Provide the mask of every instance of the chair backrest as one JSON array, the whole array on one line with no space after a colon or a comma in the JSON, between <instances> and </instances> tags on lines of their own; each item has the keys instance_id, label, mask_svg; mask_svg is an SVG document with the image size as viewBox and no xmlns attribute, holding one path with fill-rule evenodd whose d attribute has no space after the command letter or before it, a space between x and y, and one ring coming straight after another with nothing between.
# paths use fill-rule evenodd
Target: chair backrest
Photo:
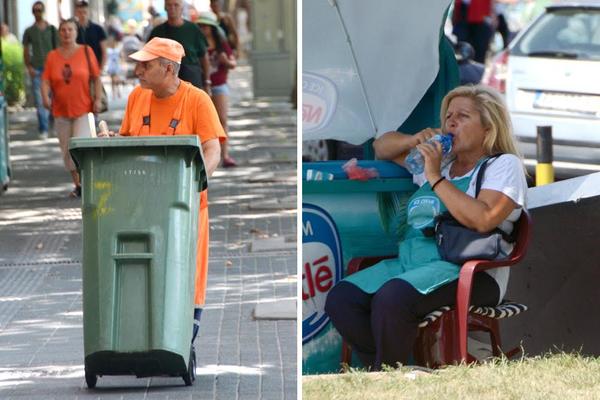
<instances>
[{"instance_id":1,"label":"chair backrest","mask_svg":"<svg viewBox=\"0 0 600 400\"><path fill-rule=\"evenodd\" d=\"M524 207L517 223L516 230L517 228L517 235L516 239L515 246L511 254L510 259L511 263L515 263L521 260L525 256L527 248L528 247L531 235L531 226L532 222L531 217L528 211Z\"/></svg>"}]
</instances>

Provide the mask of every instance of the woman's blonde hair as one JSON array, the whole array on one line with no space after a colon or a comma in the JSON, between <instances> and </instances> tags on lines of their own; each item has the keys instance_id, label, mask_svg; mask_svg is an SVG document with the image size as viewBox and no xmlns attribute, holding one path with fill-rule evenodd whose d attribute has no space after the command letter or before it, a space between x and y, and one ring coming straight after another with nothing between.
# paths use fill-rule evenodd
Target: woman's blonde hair
<instances>
[{"instance_id":1,"label":"woman's blonde hair","mask_svg":"<svg viewBox=\"0 0 600 400\"><path fill-rule=\"evenodd\" d=\"M469 85L457 87L449 92L442 101L440 118L442 125L445 120L449 104L451 100L457 97L462 97L471 99L480 115L482 125L487 131L483 144L486 154L507 153L514 154L522 158L517 146L512 130L511 120L505 104L500 94L492 88L481 85Z\"/></svg>"}]
</instances>

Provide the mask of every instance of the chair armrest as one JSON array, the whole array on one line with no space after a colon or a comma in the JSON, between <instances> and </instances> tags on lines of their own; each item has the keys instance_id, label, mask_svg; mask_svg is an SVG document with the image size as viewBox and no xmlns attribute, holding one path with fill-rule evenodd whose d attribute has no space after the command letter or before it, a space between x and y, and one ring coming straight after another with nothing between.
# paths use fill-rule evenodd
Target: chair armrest
<instances>
[{"instance_id":1,"label":"chair armrest","mask_svg":"<svg viewBox=\"0 0 600 400\"><path fill-rule=\"evenodd\" d=\"M357 257L350 260L348 264L345 276L348 276L361 270L369 267L385 259L395 258L397 255L386 255L382 256L377 256Z\"/></svg>"},{"instance_id":2,"label":"chair armrest","mask_svg":"<svg viewBox=\"0 0 600 400\"><path fill-rule=\"evenodd\" d=\"M470 295L474 276L476 272L493 269L501 267L510 267L516 265L521 259L524 254L517 254L516 256L512 256L507 260L500 260L496 261L492 260L470 260L464 263L460 270L457 292L457 307L461 303L461 299L467 303L467 309L470 302Z\"/></svg>"}]
</instances>

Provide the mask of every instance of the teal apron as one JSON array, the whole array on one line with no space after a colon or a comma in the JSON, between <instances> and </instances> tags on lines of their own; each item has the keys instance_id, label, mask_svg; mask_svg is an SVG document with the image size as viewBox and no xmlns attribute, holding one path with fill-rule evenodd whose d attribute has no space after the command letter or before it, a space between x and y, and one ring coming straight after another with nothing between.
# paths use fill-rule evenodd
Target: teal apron
<instances>
[{"instance_id":1,"label":"teal apron","mask_svg":"<svg viewBox=\"0 0 600 400\"><path fill-rule=\"evenodd\" d=\"M370 294L374 293L389 280L397 278L408 282L422 294L427 294L443 285L458 279L461 266L442 260L437 249L434 237L425 237L422 232L422 228L433 227L434 217L447 210L443 203L432 189L430 183L426 182L410 197L407 208L407 222L409 226L405 235L399 246L399 258L384 260L373 266L345 278L344 280L355 285L365 292ZM467 191L473 172L478 168L474 168L470 175L450 182L463 192Z\"/></svg>"}]
</instances>

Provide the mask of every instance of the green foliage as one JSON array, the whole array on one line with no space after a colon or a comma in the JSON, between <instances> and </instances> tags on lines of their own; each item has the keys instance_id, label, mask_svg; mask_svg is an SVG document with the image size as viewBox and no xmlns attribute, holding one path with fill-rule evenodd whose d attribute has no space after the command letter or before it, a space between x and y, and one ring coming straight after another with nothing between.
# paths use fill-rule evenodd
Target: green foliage
<instances>
[{"instance_id":1,"label":"green foliage","mask_svg":"<svg viewBox=\"0 0 600 400\"><path fill-rule=\"evenodd\" d=\"M4 89L5 99L9 105L13 105L23 102L25 98L25 69L23 57L23 47L18 43L10 42L3 40L2 43L2 56L4 67Z\"/></svg>"},{"instance_id":2,"label":"green foliage","mask_svg":"<svg viewBox=\"0 0 600 400\"><path fill-rule=\"evenodd\" d=\"M395 234L399 241L403 238L408 226L406 222L408 201L412 193L400 192L379 192L377 195L377 201L381 222L385 232L389 234Z\"/></svg>"}]
</instances>

